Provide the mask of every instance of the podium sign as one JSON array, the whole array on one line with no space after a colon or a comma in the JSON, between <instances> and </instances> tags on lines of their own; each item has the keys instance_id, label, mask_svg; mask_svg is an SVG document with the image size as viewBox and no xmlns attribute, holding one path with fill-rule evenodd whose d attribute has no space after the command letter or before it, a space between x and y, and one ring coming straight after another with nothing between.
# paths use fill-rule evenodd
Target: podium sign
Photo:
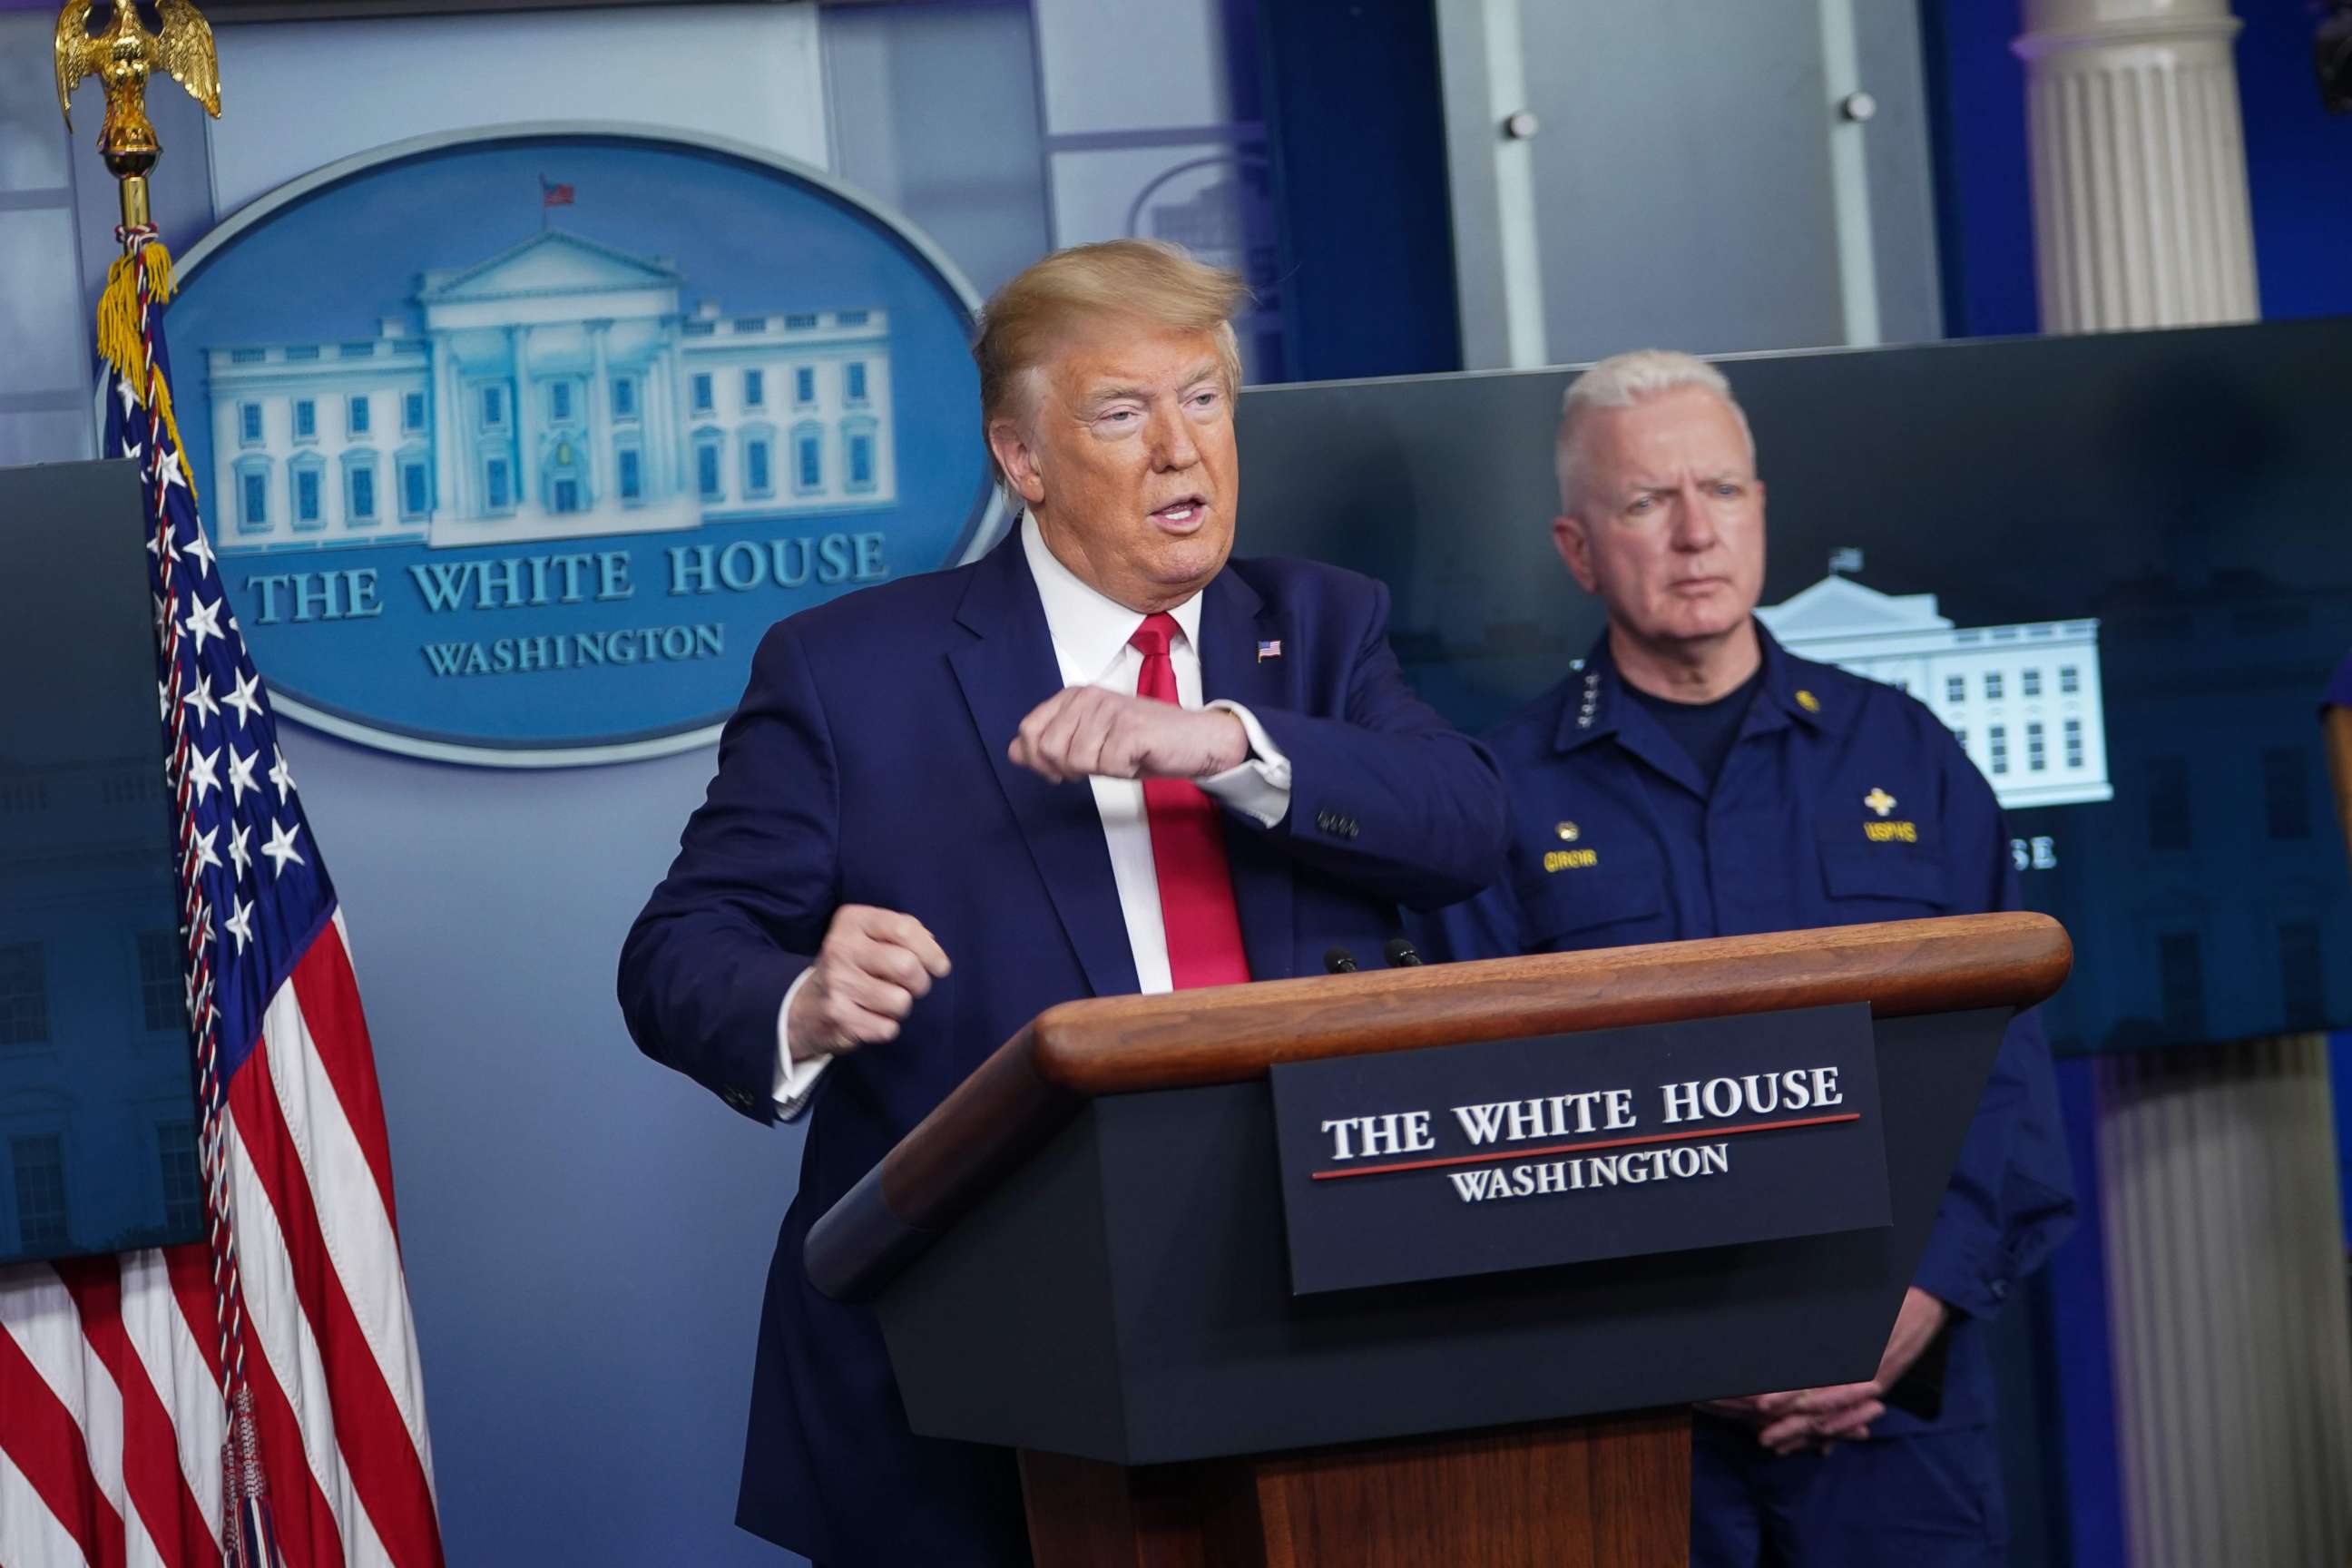
<instances>
[{"instance_id":1,"label":"podium sign","mask_svg":"<svg viewBox=\"0 0 2352 1568\"><path fill-rule=\"evenodd\" d=\"M1870 1007L1853 1004L1273 1065L1270 1070L1293 1293L1310 1293L1887 1226L1890 1201Z\"/></svg>"}]
</instances>

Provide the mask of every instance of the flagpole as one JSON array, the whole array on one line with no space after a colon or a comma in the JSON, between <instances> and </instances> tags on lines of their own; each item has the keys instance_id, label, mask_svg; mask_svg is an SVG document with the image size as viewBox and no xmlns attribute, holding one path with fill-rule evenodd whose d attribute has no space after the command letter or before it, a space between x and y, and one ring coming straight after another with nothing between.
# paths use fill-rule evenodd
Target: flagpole
<instances>
[{"instance_id":1,"label":"flagpole","mask_svg":"<svg viewBox=\"0 0 2352 1568\"><path fill-rule=\"evenodd\" d=\"M158 312L175 289L170 257L152 222L148 181L163 151L145 108L146 83L158 68L173 77L216 119L221 111L217 59L210 26L187 0L159 5L159 26L152 30L131 0L115 0L102 26L97 0L70 0L60 8L56 43L60 107L70 131L71 92L88 76L100 78L107 105L98 143L103 162L119 184L121 256L112 266L98 310L98 347L129 414L134 405L144 413L143 434L130 452L147 466L145 493L154 499L153 549L166 605L181 552L167 508L171 485L195 486L180 464L181 445L172 397L155 346ZM174 806L186 997L203 1121L201 1158L220 1357L224 1426L222 1517L216 1521L222 1563L229 1568L257 1568L278 1562L245 1364L247 1321L229 1189L225 1087L219 1070L219 1013L213 984L214 915L203 889L183 702L167 702L167 781ZM158 657L168 699L178 683L182 627L171 616L158 616Z\"/></svg>"}]
</instances>

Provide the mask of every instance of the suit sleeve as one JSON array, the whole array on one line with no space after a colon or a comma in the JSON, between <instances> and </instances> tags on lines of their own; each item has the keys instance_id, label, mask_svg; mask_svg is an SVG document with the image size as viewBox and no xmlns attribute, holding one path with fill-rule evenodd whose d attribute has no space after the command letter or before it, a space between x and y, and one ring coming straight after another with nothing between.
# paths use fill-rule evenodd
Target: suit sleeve
<instances>
[{"instance_id":1,"label":"suit sleeve","mask_svg":"<svg viewBox=\"0 0 2352 1568\"><path fill-rule=\"evenodd\" d=\"M1487 886L1500 871L1504 848L1506 798L1497 765L1484 747L1458 732L1411 692L1386 637L1390 597L1385 587L1373 583L1352 647L1344 711L1339 718L1255 709L1253 713L1291 764L1292 783L1288 814L1270 828L1244 816L1232 818L1267 837L1296 859L1410 909L1431 910L1466 898Z\"/></svg>"},{"instance_id":2,"label":"suit sleeve","mask_svg":"<svg viewBox=\"0 0 2352 1568\"><path fill-rule=\"evenodd\" d=\"M1964 1313L1982 1318L1995 1313L2071 1230L2076 1207L2051 1059L2037 1010L2027 1010L2011 1020L1942 1201L1915 1283ZM2000 813L1982 777L1955 745L1946 770L1946 818L1959 912L2016 910L2024 907Z\"/></svg>"},{"instance_id":3,"label":"suit sleeve","mask_svg":"<svg viewBox=\"0 0 2352 1568\"><path fill-rule=\"evenodd\" d=\"M837 901L838 773L828 723L800 644L789 623L780 623L761 640L744 697L722 734L717 774L683 833L679 853L629 931L619 963L618 996L632 1037L645 1054L705 1084L735 1109L761 1122L773 1121L780 1007L792 983L810 966Z\"/></svg>"}]
</instances>

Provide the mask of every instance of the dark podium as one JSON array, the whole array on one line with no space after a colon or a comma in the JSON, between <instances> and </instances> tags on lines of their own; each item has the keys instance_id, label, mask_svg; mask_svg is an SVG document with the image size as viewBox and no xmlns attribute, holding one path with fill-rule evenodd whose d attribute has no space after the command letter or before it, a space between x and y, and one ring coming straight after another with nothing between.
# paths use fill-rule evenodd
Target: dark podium
<instances>
[{"instance_id":1,"label":"dark podium","mask_svg":"<svg viewBox=\"0 0 2352 1568\"><path fill-rule=\"evenodd\" d=\"M805 1262L819 1289L875 1306L916 1431L1017 1447L1038 1568L1287 1568L1682 1563L1687 1555L1690 1403L1712 1397L1860 1381L1873 1375L2010 1016L2055 992L2072 964L2069 939L2048 917L2011 913L1866 925L1079 1002L1050 1009L989 1058L811 1231ZM1286 1062L1854 1003L1870 1005L1892 1222L1882 1227L1304 1296L1292 1293L1267 1068Z\"/></svg>"}]
</instances>

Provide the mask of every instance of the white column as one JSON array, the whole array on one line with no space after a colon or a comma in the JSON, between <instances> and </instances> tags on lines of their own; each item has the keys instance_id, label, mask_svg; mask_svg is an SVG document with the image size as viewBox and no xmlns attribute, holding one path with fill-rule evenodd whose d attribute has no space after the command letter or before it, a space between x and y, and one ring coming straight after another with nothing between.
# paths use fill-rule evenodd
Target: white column
<instances>
[{"instance_id":1,"label":"white column","mask_svg":"<svg viewBox=\"0 0 2352 1568\"><path fill-rule=\"evenodd\" d=\"M678 415L672 395L675 353L667 334L675 333L675 325L664 327L665 337L646 366L641 399L645 449L643 478L646 503L666 501L677 493L674 452Z\"/></svg>"},{"instance_id":2,"label":"white column","mask_svg":"<svg viewBox=\"0 0 2352 1568\"><path fill-rule=\"evenodd\" d=\"M2121 1054L2100 1060L2097 1100L2099 1181L2112 1326L2118 1443L2130 1560L2135 1568L2301 1568L2352 1561L2352 1363L2326 1037L2301 1035L2230 1045Z\"/></svg>"},{"instance_id":3,"label":"white column","mask_svg":"<svg viewBox=\"0 0 2352 1568\"><path fill-rule=\"evenodd\" d=\"M451 334L432 336L430 352L435 367L433 405L427 410L437 489L433 506L436 523L444 525L457 519L478 515L470 499L476 492L467 466L475 450L468 434L470 412L465 407L462 381Z\"/></svg>"},{"instance_id":4,"label":"white column","mask_svg":"<svg viewBox=\"0 0 2352 1568\"><path fill-rule=\"evenodd\" d=\"M587 481L585 505L593 508L605 499L609 490L617 500L617 471L609 486L606 481L606 467L610 460L608 450L614 436L609 401L609 365L607 346L611 320L598 320L587 323L593 353L587 400L587 435L585 438ZM639 417L642 428L643 408L640 405Z\"/></svg>"},{"instance_id":5,"label":"white column","mask_svg":"<svg viewBox=\"0 0 2352 1568\"><path fill-rule=\"evenodd\" d=\"M1847 346L1875 346L1884 341L1876 279L1875 234L1871 215L1865 123L1875 112L1874 101L1864 89L1854 0L1818 0L1827 100L1842 107L1828 132L1834 234L1838 256L1843 341Z\"/></svg>"},{"instance_id":6,"label":"white column","mask_svg":"<svg viewBox=\"0 0 2352 1568\"><path fill-rule=\"evenodd\" d=\"M2025 32L2013 45L2029 75L2029 126L2042 326L2049 333L2251 321L2259 318L2241 114L2231 45L2240 26L2225 0L2024 0Z\"/></svg>"},{"instance_id":7,"label":"white column","mask_svg":"<svg viewBox=\"0 0 2352 1568\"><path fill-rule=\"evenodd\" d=\"M2118 1445L2131 1563L2137 1568L2295 1568L2352 1557L2352 1352L2347 1352L2345 1254L2324 1037L2305 1035L2110 1057L2100 1061L2096 1138L2113 1343ZM2015 47L2026 65L2041 310L2044 331L2061 332L2218 323L2259 317L2232 41L2239 26L2224 0L2024 0L2025 32Z\"/></svg>"},{"instance_id":8,"label":"white column","mask_svg":"<svg viewBox=\"0 0 2352 1568\"><path fill-rule=\"evenodd\" d=\"M670 455L673 493L696 494L694 484L684 465L693 445L688 426L689 406L686 390L686 374L682 347L684 316L674 318L669 328L670 339L665 353L668 375L667 387L671 411L667 426L672 439Z\"/></svg>"},{"instance_id":9,"label":"white column","mask_svg":"<svg viewBox=\"0 0 2352 1568\"><path fill-rule=\"evenodd\" d=\"M1457 305L1465 369L1527 368L1549 363L1532 142L1540 128L1530 110L1520 44L1521 0L1437 0L1436 19L1450 174L1448 189L1456 258Z\"/></svg>"},{"instance_id":10,"label":"white column","mask_svg":"<svg viewBox=\"0 0 2352 1568\"><path fill-rule=\"evenodd\" d=\"M525 324L508 328L513 371L512 425L516 438L514 496L517 512L533 510L538 500L536 479L537 440L536 385L532 378L530 361L531 328Z\"/></svg>"}]
</instances>

